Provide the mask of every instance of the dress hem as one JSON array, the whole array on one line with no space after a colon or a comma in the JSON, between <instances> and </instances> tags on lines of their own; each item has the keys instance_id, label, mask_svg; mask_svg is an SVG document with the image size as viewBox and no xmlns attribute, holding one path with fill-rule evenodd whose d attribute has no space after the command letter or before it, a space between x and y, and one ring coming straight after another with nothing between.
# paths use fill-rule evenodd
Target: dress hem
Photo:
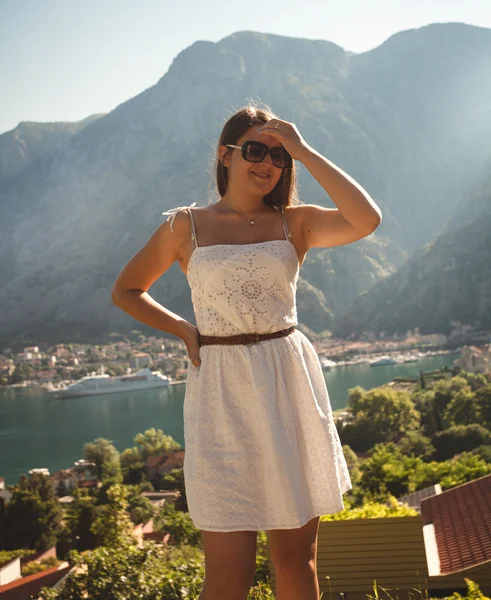
<instances>
[{"instance_id":1,"label":"dress hem","mask_svg":"<svg viewBox=\"0 0 491 600\"><path fill-rule=\"evenodd\" d=\"M322 513L313 515L305 520L292 524L287 524L289 525L282 524L262 526L256 525L252 527L243 526L229 527L222 529L212 526L200 526L192 519L193 523L196 528L203 531L218 532L258 531L264 531L278 529L296 529L302 527L315 517L319 517L330 514L335 514L344 510L344 503L343 507L338 510L324 511ZM350 486L343 494L352 489Z\"/></svg>"}]
</instances>

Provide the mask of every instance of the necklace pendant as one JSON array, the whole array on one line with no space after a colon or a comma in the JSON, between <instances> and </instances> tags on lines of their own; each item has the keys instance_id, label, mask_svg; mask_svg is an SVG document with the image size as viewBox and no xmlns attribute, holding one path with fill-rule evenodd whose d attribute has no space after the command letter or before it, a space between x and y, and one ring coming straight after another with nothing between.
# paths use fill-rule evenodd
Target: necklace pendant
<instances>
[{"instance_id":1,"label":"necklace pendant","mask_svg":"<svg viewBox=\"0 0 491 600\"><path fill-rule=\"evenodd\" d=\"M255 221L254 220L250 220L250 225L254 225L255 223Z\"/></svg>"}]
</instances>

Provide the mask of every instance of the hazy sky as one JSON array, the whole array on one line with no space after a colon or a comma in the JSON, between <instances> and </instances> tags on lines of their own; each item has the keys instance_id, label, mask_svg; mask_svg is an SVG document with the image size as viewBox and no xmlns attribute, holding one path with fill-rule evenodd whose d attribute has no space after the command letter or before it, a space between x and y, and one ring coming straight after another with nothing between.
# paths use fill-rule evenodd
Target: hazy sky
<instances>
[{"instance_id":1,"label":"hazy sky","mask_svg":"<svg viewBox=\"0 0 491 600\"><path fill-rule=\"evenodd\" d=\"M166 72L176 55L197 40L217 41L237 31L250 30L294 37L329 40L351 51L362 52L378 46L395 33L433 23L459 22L491 28L491 0L276 0L250 0L241 4L228 0L185 1L167 0L0 0L0 133L13 129L21 121L77 121L95 113L105 113L156 83Z\"/></svg>"}]
</instances>

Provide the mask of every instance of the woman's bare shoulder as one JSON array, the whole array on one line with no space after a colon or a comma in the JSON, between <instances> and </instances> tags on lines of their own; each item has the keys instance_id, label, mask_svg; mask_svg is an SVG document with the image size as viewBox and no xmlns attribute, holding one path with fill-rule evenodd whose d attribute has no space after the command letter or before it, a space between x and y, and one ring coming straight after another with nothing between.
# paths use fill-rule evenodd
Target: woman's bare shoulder
<instances>
[{"instance_id":1,"label":"woman's bare shoulder","mask_svg":"<svg viewBox=\"0 0 491 600\"><path fill-rule=\"evenodd\" d=\"M294 225L299 225L302 223L305 216L305 203L300 203L296 204L285 206L285 215L287 218L289 223L291 223Z\"/></svg>"},{"instance_id":2,"label":"woman's bare shoulder","mask_svg":"<svg viewBox=\"0 0 491 600\"><path fill-rule=\"evenodd\" d=\"M191 210L195 210L195 208L191 209L191 207L179 207L177 208L162 214L168 214L168 216L162 224L162 226L165 226L165 229L169 228L171 232L175 232L178 236L184 234L191 229L191 224L189 212Z\"/></svg>"}]
</instances>

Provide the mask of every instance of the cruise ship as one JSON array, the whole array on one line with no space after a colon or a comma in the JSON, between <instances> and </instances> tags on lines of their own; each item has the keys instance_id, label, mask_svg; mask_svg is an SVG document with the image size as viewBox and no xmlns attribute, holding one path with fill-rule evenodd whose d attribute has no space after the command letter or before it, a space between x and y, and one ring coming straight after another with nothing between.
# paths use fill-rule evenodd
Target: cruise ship
<instances>
[{"instance_id":1,"label":"cruise ship","mask_svg":"<svg viewBox=\"0 0 491 600\"><path fill-rule=\"evenodd\" d=\"M135 391L166 387L170 386L170 381L168 377L164 375L159 371L152 371L147 367L141 369L134 373L129 373L119 376L111 376L105 373L101 365L100 373L86 376L64 388L51 390L52 396L63 398L118 393L129 391Z\"/></svg>"}]
</instances>

